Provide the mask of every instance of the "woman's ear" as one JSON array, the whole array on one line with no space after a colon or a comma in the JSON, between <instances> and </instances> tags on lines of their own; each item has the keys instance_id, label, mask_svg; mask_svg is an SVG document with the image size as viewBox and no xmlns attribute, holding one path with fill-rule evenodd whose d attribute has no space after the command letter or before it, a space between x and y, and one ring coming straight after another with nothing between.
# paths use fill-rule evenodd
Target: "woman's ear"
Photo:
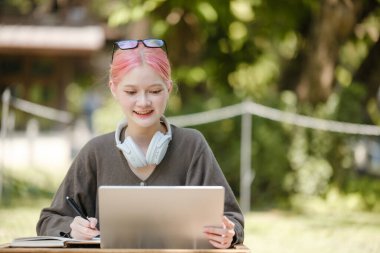
<instances>
[{"instance_id":1,"label":"woman's ear","mask_svg":"<svg viewBox=\"0 0 380 253\"><path fill-rule=\"evenodd\" d=\"M113 82L111 79L108 84L111 92L114 97L116 98L116 91L117 87Z\"/></svg>"},{"instance_id":2,"label":"woman's ear","mask_svg":"<svg viewBox=\"0 0 380 253\"><path fill-rule=\"evenodd\" d=\"M173 89L173 82L174 81L170 80L166 83L168 83L167 89L168 87L168 93L170 94Z\"/></svg>"}]
</instances>

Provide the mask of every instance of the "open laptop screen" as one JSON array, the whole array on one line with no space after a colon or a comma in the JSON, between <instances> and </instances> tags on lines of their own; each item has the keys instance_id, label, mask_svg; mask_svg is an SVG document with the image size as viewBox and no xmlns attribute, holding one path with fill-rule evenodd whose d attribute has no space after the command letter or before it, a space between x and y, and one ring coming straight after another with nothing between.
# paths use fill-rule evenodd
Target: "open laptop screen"
<instances>
[{"instance_id":1,"label":"open laptop screen","mask_svg":"<svg viewBox=\"0 0 380 253\"><path fill-rule=\"evenodd\" d=\"M101 248L156 248L201 249L214 248L203 235L203 226L220 226L222 222L224 203L224 188L220 186L101 186L99 189L99 222L101 233Z\"/></svg>"}]
</instances>

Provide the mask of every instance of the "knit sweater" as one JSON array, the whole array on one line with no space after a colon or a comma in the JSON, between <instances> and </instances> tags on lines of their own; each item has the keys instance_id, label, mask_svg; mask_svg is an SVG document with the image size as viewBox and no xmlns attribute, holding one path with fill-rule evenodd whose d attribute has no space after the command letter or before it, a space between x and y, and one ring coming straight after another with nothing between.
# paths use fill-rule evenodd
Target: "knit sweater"
<instances>
[{"instance_id":1,"label":"knit sweater","mask_svg":"<svg viewBox=\"0 0 380 253\"><path fill-rule=\"evenodd\" d=\"M50 207L44 208L41 212L40 218L37 224L37 235L61 236L70 232L70 224L76 215L65 200L65 196L72 196L86 214L99 220L99 211L97 191L99 186L106 185L136 185L159 186L163 185L176 186L210 186L219 185L225 188L224 214L235 224L235 234L234 243L242 243L244 235L244 218L234 195L206 140L200 132L194 129L182 128L171 125L172 133L172 139L162 162L158 164L150 176L144 182L134 174L123 154L116 146L114 132L96 137L89 141L81 150L74 160L54 197Z\"/></svg>"}]
</instances>

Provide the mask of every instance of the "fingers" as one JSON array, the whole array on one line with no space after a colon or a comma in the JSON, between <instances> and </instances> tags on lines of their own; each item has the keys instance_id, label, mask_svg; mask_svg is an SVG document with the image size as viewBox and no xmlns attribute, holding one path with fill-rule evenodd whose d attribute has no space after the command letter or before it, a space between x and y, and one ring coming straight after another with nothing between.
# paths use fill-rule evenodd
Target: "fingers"
<instances>
[{"instance_id":1,"label":"fingers","mask_svg":"<svg viewBox=\"0 0 380 253\"><path fill-rule=\"evenodd\" d=\"M223 216L223 224L225 227L226 228L234 229L235 228L235 224L231 221L225 216Z\"/></svg>"},{"instance_id":2,"label":"fingers","mask_svg":"<svg viewBox=\"0 0 380 253\"><path fill-rule=\"evenodd\" d=\"M100 231L96 228L97 220L96 218L89 218L89 220L84 219L79 216L77 216L70 225L71 231L70 235L75 239L84 240L89 240L96 236L100 234Z\"/></svg>"},{"instance_id":3,"label":"fingers","mask_svg":"<svg viewBox=\"0 0 380 253\"><path fill-rule=\"evenodd\" d=\"M206 227L204 228L204 232L209 241L214 247L219 248L228 248L231 246L235 232L234 230L235 224L226 217L224 215L221 227Z\"/></svg>"},{"instance_id":4,"label":"fingers","mask_svg":"<svg viewBox=\"0 0 380 253\"><path fill-rule=\"evenodd\" d=\"M214 247L219 248L228 248L230 247L233 240L234 232L234 231L223 229L215 230L214 228L213 231L207 230L209 231L205 231L206 236L209 240L209 241Z\"/></svg>"},{"instance_id":5,"label":"fingers","mask_svg":"<svg viewBox=\"0 0 380 253\"><path fill-rule=\"evenodd\" d=\"M97 223L97 219L95 218L88 218L88 219L90 222L90 228L94 229L98 229L96 227Z\"/></svg>"}]
</instances>

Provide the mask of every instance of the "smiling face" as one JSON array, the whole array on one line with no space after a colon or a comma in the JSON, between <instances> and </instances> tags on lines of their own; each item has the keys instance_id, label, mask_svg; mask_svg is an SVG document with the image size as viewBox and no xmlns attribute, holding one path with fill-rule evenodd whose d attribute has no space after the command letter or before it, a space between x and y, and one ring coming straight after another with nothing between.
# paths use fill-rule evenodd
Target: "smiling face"
<instances>
[{"instance_id":1,"label":"smiling face","mask_svg":"<svg viewBox=\"0 0 380 253\"><path fill-rule=\"evenodd\" d=\"M128 121L128 128L140 128L140 130L146 129L157 129L160 125L160 117L164 114L169 96L170 90L171 89L159 75L149 66L145 64L134 68L125 74L122 80L119 84L110 83L110 88L113 95L120 105Z\"/></svg>"}]
</instances>

